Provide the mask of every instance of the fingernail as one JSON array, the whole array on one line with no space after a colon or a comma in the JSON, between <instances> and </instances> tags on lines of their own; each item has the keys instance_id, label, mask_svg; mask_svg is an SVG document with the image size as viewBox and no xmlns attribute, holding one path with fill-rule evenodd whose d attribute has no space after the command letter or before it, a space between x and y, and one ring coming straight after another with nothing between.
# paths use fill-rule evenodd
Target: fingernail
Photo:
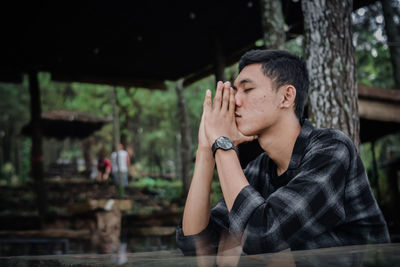
<instances>
[{"instance_id":1,"label":"fingernail","mask_svg":"<svg viewBox=\"0 0 400 267\"><path fill-rule=\"evenodd\" d=\"M211 91L208 89L207 88L206 95L207 96L211 96Z\"/></svg>"}]
</instances>

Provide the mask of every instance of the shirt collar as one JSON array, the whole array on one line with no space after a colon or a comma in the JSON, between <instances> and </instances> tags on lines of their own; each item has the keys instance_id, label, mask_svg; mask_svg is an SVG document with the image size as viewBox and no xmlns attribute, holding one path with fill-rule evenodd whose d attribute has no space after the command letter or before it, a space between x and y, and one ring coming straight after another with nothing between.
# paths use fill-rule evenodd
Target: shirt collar
<instances>
[{"instance_id":1,"label":"shirt collar","mask_svg":"<svg viewBox=\"0 0 400 267\"><path fill-rule=\"evenodd\" d=\"M312 125L309 120L305 119L302 124L301 130L298 136L294 146L291 158L289 165L288 170L295 169L298 167L304 155L305 150L310 140L309 139L310 134L311 134L314 129Z\"/></svg>"},{"instance_id":2,"label":"shirt collar","mask_svg":"<svg viewBox=\"0 0 400 267\"><path fill-rule=\"evenodd\" d=\"M305 151L310 141L309 137L313 130L315 129L308 120L302 120L302 127L300 132L296 140L293 150L291 158L288 169L282 174L278 178L276 171L276 165L271 159L268 166L269 170L268 172L270 176L271 182L275 187L280 187L285 185L294 177L291 175L291 171L297 169L301 161L304 156Z\"/></svg>"}]
</instances>

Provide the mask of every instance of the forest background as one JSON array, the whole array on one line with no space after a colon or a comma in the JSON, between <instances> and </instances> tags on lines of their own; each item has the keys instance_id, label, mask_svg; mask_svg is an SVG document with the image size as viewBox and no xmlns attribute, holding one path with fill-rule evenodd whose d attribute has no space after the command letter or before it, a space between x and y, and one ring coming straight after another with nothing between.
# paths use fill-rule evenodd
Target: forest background
<instances>
[{"instance_id":1,"label":"forest background","mask_svg":"<svg viewBox=\"0 0 400 267\"><path fill-rule=\"evenodd\" d=\"M131 173L130 185L151 190L168 201L174 201L183 197L182 182L180 175L181 162L179 152L181 137L179 129L179 116L176 82L167 82L167 90L152 90L141 88L116 87L121 139L134 149L136 161L135 166L136 170ZM28 80L27 76L22 84L0 83L0 142L1 146L0 157L0 185L14 185L28 183L30 179L30 157L31 139L20 134L22 127L30 121ZM376 4L356 10L353 14L353 42L356 49L357 73L357 83L383 88L395 88L388 42L384 27L384 20L379 0ZM79 83L64 83L52 81L50 73L39 73L42 109L43 112L58 109L72 110L91 114L101 117L112 117L111 86ZM205 89L215 89L215 76L209 76L185 88L184 95L188 111L193 159L197 141L197 131L202 111L202 106ZM82 140L67 139L62 141L45 138L43 147L45 171L52 162L77 162L80 172L84 169ZM375 144L378 166L381 166L400 153L400 134L394 134L381 139ZM104 149L109 156L113 150L113 138L112 123L109 123L91 137L92 144L90 154L95 161L100 150ZM386 193L389 187L384 169L379 168L380 205L391 202L390 195ZM300 56L304 56L303 36L298 36L286 42L286 49ZM364 143L361 147L361 155L368 172L372 173L373 166L370 143ZM225 68L225 76L231 81L237 74L237 64ZM217 179L215 179L214 187L213 204L221 197ZM400 1L394 1L395 19L399 28ZM258 40L255 45L263 47L263 40ZM400 45L396 43L389 45Z\"/></svg>"}]
</instances>

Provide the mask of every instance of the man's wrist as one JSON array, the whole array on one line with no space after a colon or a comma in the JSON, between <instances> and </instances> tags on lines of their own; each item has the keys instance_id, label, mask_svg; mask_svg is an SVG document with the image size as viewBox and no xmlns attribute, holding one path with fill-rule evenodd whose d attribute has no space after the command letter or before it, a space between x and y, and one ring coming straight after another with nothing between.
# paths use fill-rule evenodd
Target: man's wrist
<instances>
[{"instance_id":1,"label":"man's wrist","mask_svg":"<svg viewBox=\"0 0 400 267\"><path fill-rule=\"evenodd\" d=\"M211 148L209 148L199 147L197 151L196 152L196 156L195 173L198 168L202 169L204 171L208 169L211 170L211 172L209 176L211 180L212 178L212 171L214 167L215 165L215 160L212 154ZM201 175L202 178L209 175ZM196 175L192 176L195 177L195 176Z\"/></svg>"},{"instance_id":2,"label":"man's wrist","mask_svg":"<svg viewBox=\"0 0 400 267\"><path fill-rule=\"evenodd\" d=\"M217 149L214 156L213 155L214 159L215 159L217 155L222 155L224 154L229 155L227 154L232 153L232 155L237 155L237 152L233 149L225 150L221 149Z\"/></svg>"},{"instance_id":3,"label":"man's wrist","mask_svg":"<svg viewBox=\"0 0 400 267\"><path fill-rule=\"evenodd\" d=\"M211 147L200 147L200 145L197 149L196 153L196 157L203 158L201 157L208 158L212 158L210 159L214 160L213 157Z\"/></svg>"},{"instance_id":4,"label":"man's wrist","mask_svg":"<svg viewBox=\"0 0 400 267\"><path fill-rule=\"evenodd\" d=\"M231 139L225 136L221 136L216 139L211 148L213 155L214 159L216 151L221 150L221 149L226 151L228 150L232 150L236 152L237 154L237 149Z\"/></svg>"},{"instance_id":5,"label":"man's wrist","mask_svg":"<svg viewBox=\"0 0 400 267\"><path fill-rule=\"evenodd\" d=\"M211 151L211 146L198 146L197 148L197 152L204 153L211 152L212 150Z\"/></svg>"}]
</instances>

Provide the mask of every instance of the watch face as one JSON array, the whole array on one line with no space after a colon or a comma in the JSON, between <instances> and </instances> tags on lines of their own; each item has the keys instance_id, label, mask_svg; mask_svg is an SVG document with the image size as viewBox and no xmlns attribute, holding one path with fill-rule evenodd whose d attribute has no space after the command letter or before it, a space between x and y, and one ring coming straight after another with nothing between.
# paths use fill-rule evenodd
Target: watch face
<instances>
[{"instance_id":1,"label":"watch face","mask_svg":"<svg viewBox=\"0 0 400 267\"><path fill-rule=\"evenodd\" d=\"M233 146L233 145L229 138L222 136L217 139L217 143L218 147L219 147L225 150L231 149Z\"/></svg>"}]
</instances>

